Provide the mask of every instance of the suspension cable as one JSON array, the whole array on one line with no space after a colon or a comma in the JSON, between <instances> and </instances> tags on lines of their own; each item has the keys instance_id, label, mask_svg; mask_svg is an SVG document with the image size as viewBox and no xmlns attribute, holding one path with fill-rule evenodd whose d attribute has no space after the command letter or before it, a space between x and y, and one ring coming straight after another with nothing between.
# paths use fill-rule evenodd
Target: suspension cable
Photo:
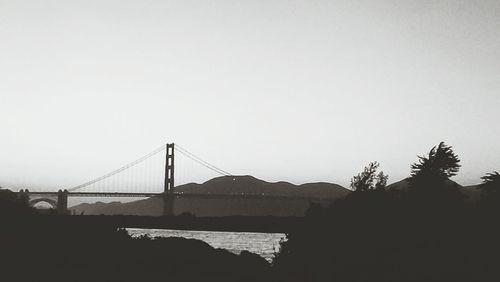
<instances>
[{"instance_id":1,"label":"suspension cable","mask_svg":"<svg viewBox=\"0 0 500 282\"><path fill-rule=\"evenodd\" d=\"M176 143L174 147L175 150L194 161L211 170L221 175L226 176L232 176L232 174L213 165L202 159Z\"/></svg>"},{"instance_id":2,"label":"suspension cable","mask_svg":"<svg viewBox=\"0 0 500 282\"><path fill-rule=\"evenodd\" d=\"M74 187L73 187L67 190L69 191L74 191L90 185L117 174L142 162L148 159L165 150L166 150L166 146L162 144L162 146L149 153L142 157L118 169L104 175L95 179Z\"/></svg>"}]
</instances>

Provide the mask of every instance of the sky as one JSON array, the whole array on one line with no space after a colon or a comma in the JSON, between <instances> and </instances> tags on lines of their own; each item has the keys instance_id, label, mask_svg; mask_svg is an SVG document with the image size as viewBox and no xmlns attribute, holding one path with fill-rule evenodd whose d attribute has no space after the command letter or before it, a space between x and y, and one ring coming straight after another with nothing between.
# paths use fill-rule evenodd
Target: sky
<instances>
[{"instance_id":1,"label":"sky","mask_svg":"<svg viewBox=\"0 0 500 282\"><path fill-rule=\"evenodd\" d=\"M476 184L485 173L500 169L500 91L500 1L409 0L325 1L318 0L256 1L102 1L0 1L0 185L11 187L72 187L115 169L168 142L177 143L209 162L233 174L251 175L269 181L288 181L294 183L325 181L348 186L350 179L372 161L378 161L392 183L409 176L411 164L441 141L451 145L462 160L462 170L454 179L463 185ZM202 178L195 171L191 175L194 182Z\"/></svg>"}]
</instances>

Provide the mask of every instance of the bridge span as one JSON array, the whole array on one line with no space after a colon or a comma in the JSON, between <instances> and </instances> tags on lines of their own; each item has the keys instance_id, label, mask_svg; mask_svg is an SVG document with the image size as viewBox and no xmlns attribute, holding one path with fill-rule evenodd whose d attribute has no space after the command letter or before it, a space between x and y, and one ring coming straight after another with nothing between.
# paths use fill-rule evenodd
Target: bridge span
<instances>
[{"instance_id":1,"label":"bridge span","mask_svg":"<svg viewBox=\"0 0 500 282\"><path fill-rule=\"evenodd\" d=\"M169 216L173 215L175 200L181 198L208 199L265 199L288 200L304 200L314 202L331 202L333 199L316 198L293 196L286 196L260 193L262 194L227 193L223 194L219 193L199 193L176 191L174 186L175 174L174 151L178 150L189 158L218 173L227 176L232 175L225 171L214 166L196 156L185 149L176 149L174 143L171 143L159 148L143 157L112 172L95 179L69 189L61 189L56 192L52 191L30 191L27 189L23 189L18 192L19 197L31 205L41 202L45 202L53 206L59 214L68 214L68 197L128 197L143 198L154 197L163 199L163 216ZM166 151L164 167L164 171L163 192L132 192L120 191L122 187L116 187L115 191L111 192L107 192L93 191L95 192L82 191L82 189L91 185L97 183L126 170L132 167L154 155Z\"/></svg>"},{"instance_id":2,"label":"bridge span","mask_svg":"<svg viewBox=\"0 0 500 282\"><path fill-rule=\"evenodd\" d=\"M257 199L292 200L303 200L317 203L324 202L332 202L333 200L329 198L317 198L294 196L287 196L267 194L244 194L198 193L187 193L181 192L159 193L115 192L70 192L67 190L60 190L57 192L49 192L45 191L41 192L31 192L28 190L19 190L20 197L23 197L32 205L42 201L51 204L59 213L64 214L68 213L68 207L67 205L69 197L121 197L144 198L154 197L164 199L164 204L171 205L170 207L164 208L164 215L167 216L173 215L173 199L185 198L183 199Z\"/></svg>"}]
</instances>

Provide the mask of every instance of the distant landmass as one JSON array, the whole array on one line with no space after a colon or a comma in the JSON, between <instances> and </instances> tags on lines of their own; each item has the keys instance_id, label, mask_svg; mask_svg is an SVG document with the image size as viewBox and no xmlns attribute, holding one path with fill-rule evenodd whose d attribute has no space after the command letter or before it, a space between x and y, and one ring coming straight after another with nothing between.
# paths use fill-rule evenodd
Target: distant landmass
<instances>
[{"instance_id":1,"label":"distant landmass","mask_svg":"<svg viewBox=\"0 0 500 282\"><path fill-rule=\"evenodd\" d=\"M480 192L479 185L477 185L463 186L451 180L448 180L448 185L457 187L461 193L465 195L466 197L465 202L468 203L474 203L480 200ZM392 184L387 186L387 189L392 190L392 189L396 190L407 191L409 186L409 179L407 178L400 181L393 183Z\"/></svg>"},{"instance_id":2,"label":"distant landmass","mask_svg":"<svg viewBox=\"0 0 500 282\"><path fill-rule=\"evenodd\" d=\"M300 216L304 215L311 202L331 201L345 197L351 190L336 184L322 182L297 185L286 182L270 183L251 176L224 176L215 178L201 184L190 183L176 187L175 191L184 193L236 195L240 194L253 195L267 195L289 197L298 199L268 199L264 198L258 199L203 199L181 198L175 199L174 213L178 215L187 213L199 216L231 216L235 215L246 216ZM80 204L69 208L77 214L98 215L147 215L158 216L162 214L163 200L155 197L141 200L125 203L117 202L105 203L99 202L92 204Z\"/></svg>"}]
</instances>

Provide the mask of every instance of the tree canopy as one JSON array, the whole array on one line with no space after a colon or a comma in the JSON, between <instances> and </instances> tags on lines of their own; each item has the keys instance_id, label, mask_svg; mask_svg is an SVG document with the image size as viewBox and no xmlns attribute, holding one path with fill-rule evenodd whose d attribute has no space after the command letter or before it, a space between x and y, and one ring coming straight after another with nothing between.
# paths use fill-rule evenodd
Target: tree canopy
<instances>
[{"instance_id":1,"label":"tree canopy","mask_svg":"<svg viewBox=\"0 0 500 282\"><path fill-rule=\"evenodd\" d=\"M412 178L424 177L429 178L447 179L457 174L461 166L459 163L460 161L458 157L453 151L451 146L447 146L444 142L440 142L438 146L433 147L428 154L428 156L418 156L419 160L418 162L411 165L411 174Z\"/></svg>"},{"instance_id":2,"label":"tree canopy","mask_svg":"<svg viewBox=\"0 0 500 282\"><path fill-rule=\"evenodd\" d=\"M351 187L355 191L361 191L376 190L385 189L387 184L388 176L382 172L376 173L380 165L378 162L372 162L364 168L364 171L355 176L351 180Z\"/></svg>"}]
</instances>

